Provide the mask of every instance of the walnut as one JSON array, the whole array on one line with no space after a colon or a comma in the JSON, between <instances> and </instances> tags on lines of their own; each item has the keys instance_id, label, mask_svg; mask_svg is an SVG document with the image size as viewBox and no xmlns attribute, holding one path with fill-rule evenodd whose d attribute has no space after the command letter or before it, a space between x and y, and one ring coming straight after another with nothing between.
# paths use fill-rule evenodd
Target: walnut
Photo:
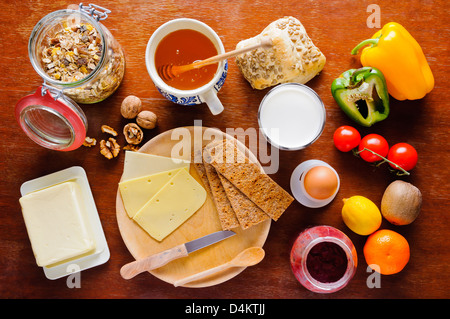
<instances>
[{"instance_id":1,"label":"walnut","mask_svg":"<svg viewBox=\"0 0 450 319\"><path fill-rule=\"evenodd\" d=\"M95 138L87 137L86 136L84 143L83 141L83 146L91 147L96 145L96 141L97 142Z\"/></svg>"},{"instance_id":2,"label":"walnut","mask_svg":"<svg viewBox=\"0 0 450 319\"><path fill-rule=\"evenodd\" d=\"M103 133L107 133L113 136L117 136L118 134L113 128L107 125L103 125L101 126L101 130Z\"/></svg>"},{"instance_id":3,"label":"walnut","mask_svg":"<svg viewBox=\"0 0 450 319\"><path fill-rule=\"evenodd\" d=\"M145 129L152 129L156 127L157 123L157 117L153 112L146 110L140 112L137 116L136 121L138 125Z\"/></svg>"},{"instance_id":4,"label":"walnut","mask_svg":"<svg viewBox=\"0 0 450 319\"><path fill-rule=\"evenodd\" d=\"M130 144L128 144L122 148L124 149L122 150L137 151L141 148L139 146Z\"/></svg>"},{"instance_id":5,"label":"walnut","mask_svg":"<svg viewBox=\"0 0 450 319\"><path fill-rule=\"evenodd\" d=\"M112 159L113 157L117 157L120 151L120 146L115 139L111 137L107 141L103 140L100 141L100 153L106 157L108 159Z\"/></svg>"},{"instance_id":6,"label":"walnut","mask_svg":"<svg viewBox=\"0 0 450 319\"><path fill-rule=\"evenodd\" d=\"M138 97L131 95L124 99L121 105L121 113L123 117L127 119L131 119L135 118L142 109L142 103L141 101Z\"/></svg>"},{"instance_id":7,"label":"walnut","mask_svg":"<svg viewBox=\"0 0 450 319\"><path fill-rule=\"evenodd\" d=\"M124 126L123 133L127 142L130 144L136 145L140 143L142 141L143 137L143 133L141 129L137 124L134 123L130 123Z\"/></svg>"}]
</instances>

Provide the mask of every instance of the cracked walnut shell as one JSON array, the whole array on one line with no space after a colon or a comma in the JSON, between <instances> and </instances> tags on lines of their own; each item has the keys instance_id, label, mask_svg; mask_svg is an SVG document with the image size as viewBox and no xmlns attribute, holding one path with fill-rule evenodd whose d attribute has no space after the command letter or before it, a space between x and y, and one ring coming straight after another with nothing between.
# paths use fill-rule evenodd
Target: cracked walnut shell
<instances>
[{"instance_id":1,"label":"cracked walnut shell","mask_svg":"<svg viewBox=\"0 0 450 319\"><path fill-rule=\"evenodd\" d=\"M113 159L111 158L117 157L120 151L120 146L115 139L111 137L107 141L103 140L100 141L100 153L108 159Z\"/></svg>"},{"instance_id":2,"label":"cracked walnut shell","mask_svg":"<svg viewBox=\"0 0 450 319\"><path fill-rule=\"evenodd\" d=\"M141 129L137 124L133 123L128 123L128 124L124 126L123 133L128 144L136 145L138 144L142 141L143 137L143 133Z\"/></svg>"}]
</instances>

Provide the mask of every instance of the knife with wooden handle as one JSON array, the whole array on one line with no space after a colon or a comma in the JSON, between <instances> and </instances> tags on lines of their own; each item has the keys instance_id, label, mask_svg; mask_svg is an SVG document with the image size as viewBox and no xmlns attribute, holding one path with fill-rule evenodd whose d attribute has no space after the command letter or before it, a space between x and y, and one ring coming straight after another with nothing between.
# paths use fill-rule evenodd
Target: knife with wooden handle
<instances>
[{"instance_id":1,"label":"knife with wooden handle","mask_svg":"<svg viewBox=\"0 0 450 319\"><path fill-rule=\"evenodd\" d=\"M130 279L143 272L152 270L163 266L173 260L184 257L197 250L221 241L236 234L232 231L227 230L225 231L219 231L177 246L139 260L134 261L123 266L120 271L121 276L125 279Z\"/></svg>"}]
</instances>

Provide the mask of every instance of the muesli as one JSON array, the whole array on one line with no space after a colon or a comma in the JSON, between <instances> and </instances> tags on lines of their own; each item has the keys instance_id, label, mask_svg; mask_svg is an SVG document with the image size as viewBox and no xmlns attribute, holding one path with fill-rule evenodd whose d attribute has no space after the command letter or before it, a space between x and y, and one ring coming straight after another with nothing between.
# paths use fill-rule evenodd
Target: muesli
<instances>
[{"instance_id":1,"label":"muesli","mask_svg":"<svg viewBox=\"0 0 450 319\"><path fill-rule=\"evenodd\" d=\"M48 34L42 44L41 53L41 60L44 71L51 79L62 82L62 84L74 83L82 80L100 67L100 71L94 78L89 80L85 85L74 88L68 88L64 89L64 93L76 101L82 103L94 103L103 100L114 92L120 84L123 77L124 71L125 61L123 53L119 45L111 42L106 48L100 33L95 27L88 23L79 23L81 24L63 25L52 34ZM106 49L108 52L102 52ZM110 40L105 37L106 41Z\"/></svg>"}]
</instances>

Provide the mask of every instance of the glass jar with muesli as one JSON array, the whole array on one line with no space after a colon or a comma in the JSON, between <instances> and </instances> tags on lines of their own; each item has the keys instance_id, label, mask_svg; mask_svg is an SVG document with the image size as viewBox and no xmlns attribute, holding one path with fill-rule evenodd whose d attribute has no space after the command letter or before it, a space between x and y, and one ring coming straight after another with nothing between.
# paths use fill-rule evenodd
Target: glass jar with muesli
<instances>
[{"instance_id":1,"label":"glass jar with muesli","mask_svg":"<svg viewBox=\"0 0 450 319\"><path fill-rule=\"evenodd\" d=\"M125 60L124 53L120 45L110 32L100 21L106 19L110 10L94 5L84 6L80 4L78 10L66 9L52 12L39 21L32 31L29 41L29 57L34 68L43 79L45 84L63 91L64 95L68 96L76 102L86 104L97 103L109 97L119 86L123 78L125 70Z\"/></svg>"},{"instance_id":2,"label":"glass jar with muesli","mask_svg":"<svg viewBox=\"0 0 450 319\"><path fill-rule=\"evenodd\" d=\"M91 4L85 7L81 4L73 9L60 10L49 14L40 21L33 30L29 42L29 54L32 65L45 82L33 93L20 99L15 107L15 117L20 126L30 139L42 146L53 150L64 151L71 151L81 146L85 140L88 121L82 109L77 103L88 104L99 102L111 95L119 86L123 78L125 69L125 59L123 51L120 45L106 28L99 21L105 19L110 11L101 7Z\"/></svg>"}]
</instances>

